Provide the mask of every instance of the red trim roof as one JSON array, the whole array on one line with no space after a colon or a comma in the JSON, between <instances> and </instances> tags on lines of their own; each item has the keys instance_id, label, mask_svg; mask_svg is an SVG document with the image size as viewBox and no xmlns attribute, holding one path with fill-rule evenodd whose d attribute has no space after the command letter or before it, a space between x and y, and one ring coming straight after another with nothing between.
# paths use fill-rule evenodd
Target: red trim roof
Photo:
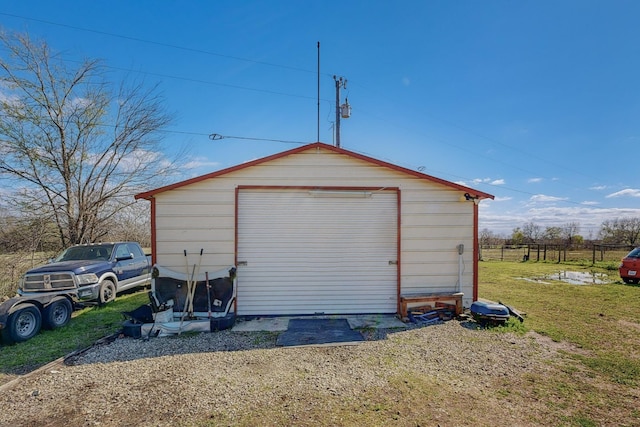
<instances>
[{"instance_id":1,"label":"red trim roof","mask_svg":"<svg viewBox=\"0 0 640 427\"><path fill-rule=\"evenodd\" d=\"M320 142L316 142L292 149L259 159L207 174L141 193L135 195L135 199L151 199L156 194L171 190L213 178L287 156L316 148L320 148L348 156L410 175L418 178L423 179L447 186L451 188L469 193L472 197L480 199L494 199L493 195L476 190L471 188L438 178L419 172L366 156L337 147Z\"/></svg>"}]
</instances>

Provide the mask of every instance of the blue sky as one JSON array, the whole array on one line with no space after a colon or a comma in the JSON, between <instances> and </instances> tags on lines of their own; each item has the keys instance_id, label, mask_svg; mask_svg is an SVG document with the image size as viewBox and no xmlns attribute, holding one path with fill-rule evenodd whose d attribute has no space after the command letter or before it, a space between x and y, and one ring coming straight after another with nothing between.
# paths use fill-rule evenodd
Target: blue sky
<instances>
[{"instance_id":1,"label":"blue sky","mask_svg":"<svg viewBox=\"0 0 640 427\"><path fill-rule=\"evenodd\" d=\"M496 195L494 200L480 203L480 227L505 235L530 220L544 228L578 221L584 237L595 237L603 220L640 216L640 182L637 171L640 137L640 1L425 1L147 1L56 1L4 0L0 5L0 24L4 30L26 32L45 41L71 59L103 58L117 80L124 75L158 84L175 119L163 143L167 154L188 147L188 178L296 147L295 142L315 143L319 129L320 141L333 144L332 123L335 119L335 75L348 79L340 100L348 97L353 116L341 122L341 147ZM317 123L317 42L320 42L320 127ZM212 142L207 136L212 133L237 137Z\"/></svg>"}]
</instances>

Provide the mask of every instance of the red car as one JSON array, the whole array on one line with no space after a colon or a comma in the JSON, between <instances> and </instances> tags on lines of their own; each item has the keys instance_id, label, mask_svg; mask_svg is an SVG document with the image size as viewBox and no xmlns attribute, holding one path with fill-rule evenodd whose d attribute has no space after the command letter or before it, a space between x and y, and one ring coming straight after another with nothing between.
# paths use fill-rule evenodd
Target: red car
<instances>
[{"instance_id":1,"label":"red car","mask_svg":"<svg viewBox=\"0 0 640 427\"><path fill-rule=\"evenodd\" d=\"M634 249L622 259L619 269L620 276L625 283L630 284L635 284L639 283L640 279L640 247Z\"/></svg>"}]
</instances>

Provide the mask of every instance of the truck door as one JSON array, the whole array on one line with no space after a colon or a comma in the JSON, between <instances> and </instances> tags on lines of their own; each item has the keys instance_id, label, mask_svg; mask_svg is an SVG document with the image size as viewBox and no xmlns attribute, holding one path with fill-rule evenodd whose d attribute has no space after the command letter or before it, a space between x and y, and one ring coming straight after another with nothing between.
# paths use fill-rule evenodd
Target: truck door
<instances>
[{"instance_id":1,"label":"truck door","mask_svg":"<svg viewBox=\"0 0 640 427\"><path fill-rule=\"evenodd\" d=\"M140 274L137 266L135 257L131 257L133 253L130 249L127 244L118 244L115 249L115 264L114 269L121 285L126 285L126 283Z\"/></svg>"},{"instance_id":2,"label":"truck door","mask_svg":"<svg viewBox=\"0 0 640 427\"><path fill-rule=\"evenodd\" d=\"M135 264L135 275L140 276L145 274L149 274L151 268L150 263L147 257L140 246L136 244L128 246L134 256Z\"/></svg>"}]
</instances>

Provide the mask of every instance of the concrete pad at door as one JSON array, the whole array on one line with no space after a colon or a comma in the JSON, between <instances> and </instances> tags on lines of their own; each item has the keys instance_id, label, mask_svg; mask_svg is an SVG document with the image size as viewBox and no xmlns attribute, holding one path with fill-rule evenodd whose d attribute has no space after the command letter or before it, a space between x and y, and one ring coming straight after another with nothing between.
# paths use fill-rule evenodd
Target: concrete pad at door
<instances>
[{"instance_id":1,"label":"concrete pad at door","mask_svg":"<svg viewBox=\"0 0 640 427\"><path fill-rule=\"evenodd\" d=\"M392 314L370 314L368 315L351 315L341 316L337 315L321 316L303 317L306 319L317 319L346 318L351 329L404 329L408 326ZM289 320L298 317L284 316L279 317L260 317L244 319L241 317L238 318L232 330L240 332L255 332L259 331L280 332L287 330Z\"/></svg>"}]
</instances>

